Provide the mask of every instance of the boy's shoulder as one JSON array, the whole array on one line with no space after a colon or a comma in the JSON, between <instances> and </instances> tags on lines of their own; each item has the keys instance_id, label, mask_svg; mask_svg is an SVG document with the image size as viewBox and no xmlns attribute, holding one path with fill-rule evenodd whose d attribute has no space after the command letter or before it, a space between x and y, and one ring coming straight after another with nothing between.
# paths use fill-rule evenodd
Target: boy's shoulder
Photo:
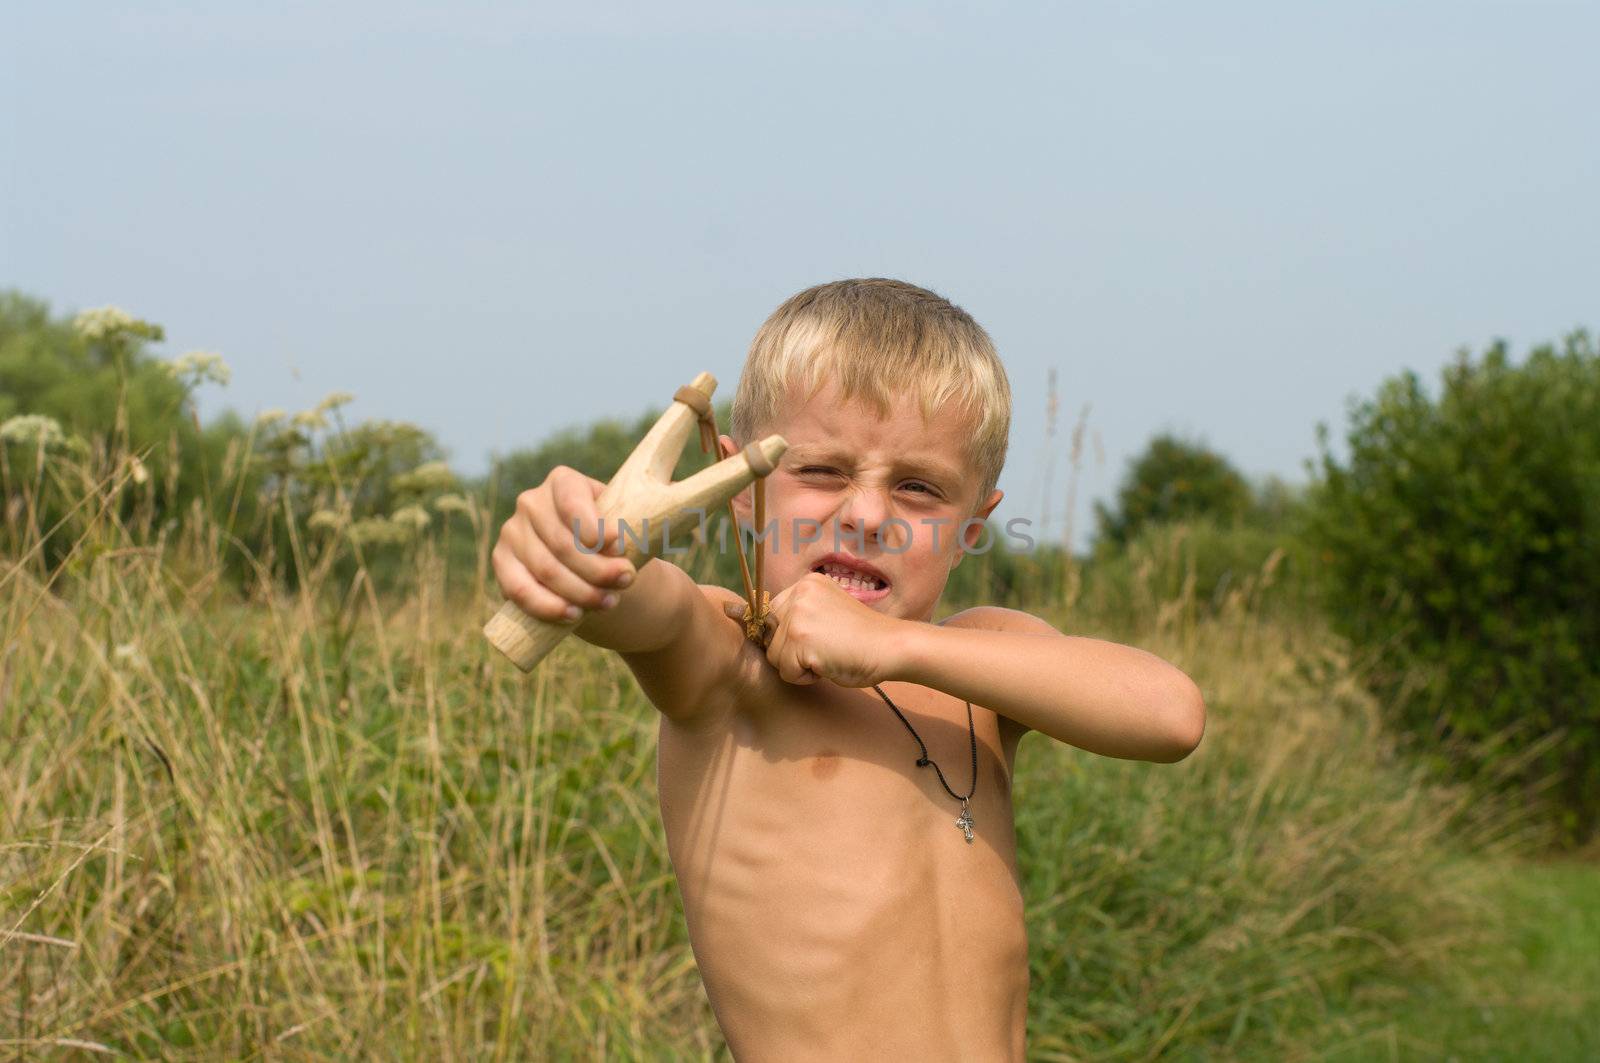
<instances>
[{"instance_id":1,"label":"boy's shoulder","mask_svg":"<svg viewBox=\"0 0 1600 1063\"><path fill-rule=\"evenodd\" d=\"M940 626L1002 631L1016 631L1043 634L1062 634L1057 628L1040 618L1024 611L1003 607L986 605L970 607L937 622Z\"/></svg>"}]
</instances>

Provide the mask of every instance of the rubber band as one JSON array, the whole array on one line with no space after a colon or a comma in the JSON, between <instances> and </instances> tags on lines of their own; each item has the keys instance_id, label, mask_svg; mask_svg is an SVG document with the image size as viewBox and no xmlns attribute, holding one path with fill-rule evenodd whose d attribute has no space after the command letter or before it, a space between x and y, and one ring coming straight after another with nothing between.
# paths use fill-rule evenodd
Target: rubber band
<instances>
[{"instance_id":1,"label":"rubber band","mask_svg":"<svg viewBox=\"0 0 1600 1063\"><path fill-rule=\"evenodd\" d=\"M765 591L758 591L763 569L763 557L758 545L754 577L747 559L741 533L735 540L746 599L744 623L746 636L761 645L768 636L770 597ZM717 451L717 429L714 408L704 392L690 385L683 385L674 392L673 399L693 409L699 423L702 451L710 455ZM742 453L757 478L753 485L758 516L764 510L764 478L774 471L774 467L757 445L752 443ZM731 498L728 504L728 512L737 527L737 519Z\"/></svg>"},{"instance_id":2,"label":"rubber band","mask_svg":"<svg viewBox=\"0 0 1600 1063\"><path fill-rule=\"evenodd\" d=\"M674 400L683 403L691 408L702 419L710 418L712 414L712 408L709 398L699 389L689 385L679 386L674 395Z\"/></svg>"},{"instance_id":3,"label":"rubber band","mask_svg":"<svg viewBox=\"0 0 1600 1063\"><path fill-rule=\"evenodd\" d=\"M763 478L769 475L774 471L775 467L762 451L757 443L753 442L746 446L742 452L750 467L757 477Z\"/></svg>"},{"instance_id":4,"label":"rubber band","mask_svg":"<svg viewBox=\"0 0 1600 1063\"><path fill-rule=\"evenodd\" d=\"M708 397L700 390L690 385L679 386L674 395L674 401L680 402L690 407L697 415L702 453L709 454L715 453L717 448L717 435L714 411Z\"/></svg>"}]
</instances>

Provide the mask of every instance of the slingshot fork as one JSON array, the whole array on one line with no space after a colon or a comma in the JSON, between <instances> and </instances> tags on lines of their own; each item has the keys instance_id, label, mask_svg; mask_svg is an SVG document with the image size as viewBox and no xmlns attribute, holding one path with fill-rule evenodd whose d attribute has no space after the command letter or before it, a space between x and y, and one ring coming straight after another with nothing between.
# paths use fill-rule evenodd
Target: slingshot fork
<instances>
[{"instance_id":1,"label":"slingshot fork","mask_svg":"<svg viewBox=\"0 0 1600 1063\"><path fill-rule=\"evenodd\" d=\"M694 528L696 521L684 519L697 512L701 522L758 477L768 475L788 446L779 434L751 443L741 452L674 484L669 478L689 436L710 408L709 401L717 382L711 374L702 372L687 387L679 389L673 402L621 466L595 502L601 520L625 524L631 533L620 536L627 550L621 555L635 561L662 553L670 530ZM530 617L508 600L482 629L489 641L523 671L530 671L581 622L553 623Z\"/></svg>"}]
</instances>

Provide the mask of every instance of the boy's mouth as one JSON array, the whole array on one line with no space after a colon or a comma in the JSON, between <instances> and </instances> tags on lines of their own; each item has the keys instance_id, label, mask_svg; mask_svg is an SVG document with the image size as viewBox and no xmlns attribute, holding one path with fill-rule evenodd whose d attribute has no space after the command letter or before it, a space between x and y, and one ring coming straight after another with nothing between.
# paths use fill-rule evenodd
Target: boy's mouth
<instances>
[{"instance_id":1,"label":"boy's mouth","mask_svg":"<svg viewBox=\"0 0 1600 1063\"><path fill-rule=\"evenodd\" d=\"M888 579L871 565L845 554L830 553L813 565L811 571L827 575L859 601L866 603L875 602L887 596L890 586Z\"/></svg>"}]
</instances>

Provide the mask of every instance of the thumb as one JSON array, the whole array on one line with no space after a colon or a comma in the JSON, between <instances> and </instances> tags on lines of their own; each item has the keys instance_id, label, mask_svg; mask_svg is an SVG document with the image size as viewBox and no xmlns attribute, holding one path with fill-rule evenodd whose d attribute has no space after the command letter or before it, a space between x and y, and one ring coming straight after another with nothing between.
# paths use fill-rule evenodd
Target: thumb
<instances>
[{"instance_id":1,"label":"thumb","mask_svg":"<svg viewBox=\"0 0 1600 1063\"><path fill-rule=\"evenodd\" d=\"M742 626L749 606L742 602L725 602L722 607L725 615ZM763 632L762 645L767 645L775 632L776 624L776 619L770 612L765 619Z\"/></svg>"}]
</instances>

